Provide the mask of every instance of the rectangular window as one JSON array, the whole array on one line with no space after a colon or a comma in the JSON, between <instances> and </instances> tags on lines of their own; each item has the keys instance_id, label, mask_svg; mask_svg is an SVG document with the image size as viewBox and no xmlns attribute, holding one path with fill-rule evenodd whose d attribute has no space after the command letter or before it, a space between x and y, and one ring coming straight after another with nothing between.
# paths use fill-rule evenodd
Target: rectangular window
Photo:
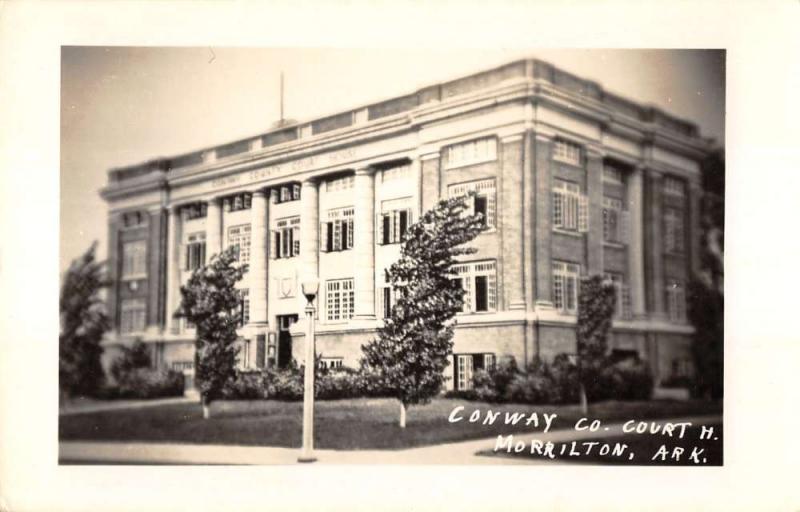
<instances>
[{"instance_id":1,"label":"rectangular window","mask_svg":"<svg viewBox=\"0 0 800 512\"><path fill-rule=\"evenodd\" d=\"M447 169L497 160L497 142L495 137L487 137L479 139L452 145L447 148Z\"/></svg>"},{"instance_id":2,"label":"rectangular window","mask_svg":"<svg viewBox=\"0 0 800 512\"><path fill-rule=\"evenodd\" d=\"M352 318L354 311L354 290L353 279L340 279L326 281L326 317L327 321L335 321L346 320Z\"/></svg>"},{"instance_id":3,"label":"rectangular window","mask_svg":"<svg viewBox=\"0 0 800 512\"><path fill-rule=\"evenodd\" d=\"M354 241L354 207L347 207L328 210L327 215L327 221L320 224L320 250L323 252L335 252L352 249Z\"/></svg>"},{"instance_id":4,"label":"rectangular window","mask_svg":"<svg viewBox=\"0 0 800 512\"><path fill-rule=\"evenodd\" d=\"M320 357L319 367L323 369L333 369L342 368L343 364L343 357Z\"/></svg>"},{"instance_id":5,"label":"rectangular window","mask_svg":"<svg viewBox=\"0 0 800 512\"><path fill-rule=\"evenodd\" d=\"M147 277L146 260L146 252L147 248L145 239L136 241L123 243L122 248L122 268L121 279L142 279Z\"/></svg>"},{"instance_id":6,"label":"rectangular window","mask_svg":"<svg viewBox=\"0 0 800 512\"><path fill-rule=\"evenodd\" d=\"M334 192L348 190L354 188L354 176L353 174L333 179L326 181L326 192Z\"/></svg>"},{"instance_id":7,"label":"rectangular window","mask_svg":"<svg viewBox=\"0 0 800 512\"><path fill-rule=\"evenodd\" d=\"M291 258L299 255L300 251L300 217L296 216L277 220L274 225L271 234L272 239L271 244L271 256L273 259L280 258Z\"/></svg>"},{"instance_id":8,"label":"rectangular window","mask_svg":"<svg viewBox=\"0 0 800 512\"><path fill-rule=\"evenodd\" d=\"M185 220L191 220L199 218L203 218L207 216L207 203L203 202L183 206L181 209L182 214Z\"/></svg>"},{"instance_id":9,"label":"rectangular window","mask_svg":"<svg viewBox=\"0 0 800 512\"><path fill-rule=\"evenodd\" d=\"M228 229L228 247L235 247L237 259L241 264L247 264L249 260L251 233L251 228L250 224L242 224L244 225L232 226Z\"/></svg>"},{"instance_id":10,"label":"rectangular window","mask_svg":"<svg viewBox=\"0 0 800 512\"><path fill-rule=\"evenodd\" d=\"M145 330L146 316L146 302L142 299L126 299L121 301L120 310L120 332L125 334L142 332Z\"/></svg>"},{"instance_id":11,"label":"rectangular window","mask_svg":"<svg viewBox=\"0 0 800 512\"><path fill-rule=\"evenodd\" d=\"M451 185L448 188L448 196L451 198L466 195L471 192L475 193L471 200L467 205L467 214L472 215L480 213L483 217L483 222L487 229L492 229L496 227L496 191L494 178L485 180Z\"/></svg>"},{"instance_id":12,"label":"rectangular window","mask_svg":"<svg viewBox=\"0 0 800 512\"><path fill-rule=\"evenodd\" d=\"M147 214L143 212L137 212L132 212L124 213L122 217L123 221L123 228L132 228L139 227L143 226L147 224Z\"/></svg>"},{"instance_id":13,"label":"rectangular window","mask_svg":"<svg viewBox=\"0 0 800 512\"><path fill-rule=\"evenodd\" d=\"M473 380L474 372L480 370L490 371L495 369L496 357L494 353L474 353L472 354L454 354L455 362L455 386L458 391L466 391L473 388Z\"/></svg>"},{"instance_id":14,"label":"rectangular window","mask_svg":"<svg viewBox=\"0 0 800 512\"><path fill-rule=\"evenodd\" d=\"M583 232L588 232L589 213L588 200L587 196L581 194L580 187L574 183L562 180L555 180L552 192L553 210L553 228L561 230Z\"/></svg>"},{"instance_id":15,"label":"rectangular window","mask_svg":"<svg viewBox=\"0 0 800 512\"><path fill-rule=\"evenodd\" d=\"M252 193L248 192L245 192L227 197L223 199L223 209L230 212L248 209L250 209L252 205Z\"/></svg>"},{"instance_id":16,"label":"rectangular window","mask_svg":"<svg viewBox=\"0 0 800 512\"><path fill-rule=\"evenodd\" d=\"M195 270L201 267L205 264L206 235L204 231L199 233L190 234L187 239L185 259L185 270Z\"/></svg>"},{"instance_id":17,"label":"rectangular window","mask_svg":"<svg viewBox=\"0 0 800 512\"><path fill-rule=\"evenodd\" d=\"M558 261L554 261L552 267L552 288L553 301L555 309L562 313L569 314L577 314L578 295L580 271L580 265Z\"/></svg>"},{"instance_id":18,"label":"rectangular window","mask_svg":"<svg viewBox=\"0 0 800 512\"><path fill-rule=\"evenodd\" d=\"M603 168L602 179L605 182L616 184L623 184L623 172L618 168L612 166L606 163Z\"/></svg>"},{"instance_id":19,"label":"rectangular window","mask_svg":"<svg viewBox=\"0 0 800 512\"><path fill-rule=\"evenodd\" d=\"M664 248L666 252L675 253L683 253L684 249L684 236L685 238L684 228L683 211L675 208L664 208Z\"/></svg>"},{"instance_id":20,"label":"rectangular window","mask_svg":"<svg viewBox=\"0 0 800 512\"><path fill-rule=\"evenodd\" d=\"M239 290L241 294L241 299L239 302L239 327L243 327L250 322L250 290L246 288Z\"/></svg>"},{"instance_id":21,"label":"rectangular window","mask_svg":"<svg viewBox=\"0 0 800 512\"><path fill-rule=\"evenodd\" d=\"M603 238L606 242L627 244L628 240L630 225L630 219L629 212L624 210L622 201L615 198L603 197Z\"/></svg>"},{"instance_id":22,"label":"rectangular window","mask_svg":"<svg viewBox=\"0 0 800 512\"><path fill-rule=\"evenodd\" d=\"M291 201L299 200L301 196L301 185L298 183L289 184L283 185L272 190L271 195L273 203L278 204Z\"/></svg>"},{"instance_id":23,"label":"rectangular window","mask_svg":"<svg viewBox=\"0 0 800 512\"><path fill-rule=\"evenodd\" d=\"M377 234L376 238L378 245L384 245L397 243L401 242L410 224L411 214L410 206L411 204L410 198L398 199L383 201L381 205L381 212L378 216L376 223Z\"/></svg>"},{"instance_id":24,"label":"rectangular window","mask_svg":"<svg viewBox=\"0 0 800 512\"><path fill-rule=\"evenodd\" d=\"M630 291L629 287L625 284L623 275L619 273L607 272L604 275L605 280L609 281L614 285L616 298L616 302L614 314L616 318L628 320L632 318Z\"/></svg>"},{"instance_id":25,"label":"rectangular window","mask_svg":"<svg viewBox=\"0 0 800 512\"><path fill-rule=\"evenodd\" d=\"M391 316L391 309L394 303L393 299L392 288L389 286L378 287L376 295L378 300L377 311L380 319L384 319Z\"/></svg>"},{"instance_id":26,"label":"rectangular window","mask_svg":"<svg viewBox=\"0 0 800 512\"><path fill-rule=\"evenodd\" d=\"M580 145L560 139L555 140L553 152L553 159L562 162L577 166L581 166L582 162L582 151Z\"/></svg>"},{"instance_id":27,"label":"rectangular window","mask_svg":"<svg viewBox=\"0 0 800 512\"><path fill-rule=\"evenodd\" d=\"M496 285L496 265L494 261L484 261L459 264L452 267L450 272L459 283L464 291L464 304L462 312L467 313L489 312L496 311L497 294Z\"/></svg>"},{"instance_id":28,"label":"rectangular window","mask_svg":"<svg viewBox=\"0 0 800 512\"><path fill-rule=\"evenodd\" d=\"M404 164L402 165L385 169L381 171L381 181L385 183L397 180L406 179L410 176L411 168L410 164Z\"/></svg>"},{"instance_id":29,"label":"rectangular window","mask_svg":"<svg viewBox=\"0 0 800 512\"><path fill-rule=\"evenodd\" d=\"M666 288L667 304L668 316L670 321L680 323L686 322L686 306L684 286L682 282L675 280L668 284Z\"/></svg>"},{"instance_id":30,"label":"rectangular window","mask_svg":"<svg viewBox=\"0 0 800 512\"><path fill-rule=\"evenodd\" d=\"M665 176L663 182L663 189L665 193L673 195L682 197L685 195L685 191L684 182L680 179L668 176Z\"/></svg>"}]
</instances>

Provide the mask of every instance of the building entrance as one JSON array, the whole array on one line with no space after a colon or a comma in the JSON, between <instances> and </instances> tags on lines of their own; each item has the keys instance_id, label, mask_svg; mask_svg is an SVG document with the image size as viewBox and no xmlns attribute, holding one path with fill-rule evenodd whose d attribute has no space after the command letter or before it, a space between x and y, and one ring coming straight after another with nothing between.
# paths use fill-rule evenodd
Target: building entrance
<instances>
[{"instance_id":1,"label":"building entrance","mask_svg":"<svg viewBox=\"0 0 800 512\"><path fill-rule=\"evenodd\" d=\"M290 332L291 326L298 321L298 315L280 315L277 317L278 321L278 354L277 363L279 368L285 368L292 362L292 340Z\"/></svg>"}]
</instances>

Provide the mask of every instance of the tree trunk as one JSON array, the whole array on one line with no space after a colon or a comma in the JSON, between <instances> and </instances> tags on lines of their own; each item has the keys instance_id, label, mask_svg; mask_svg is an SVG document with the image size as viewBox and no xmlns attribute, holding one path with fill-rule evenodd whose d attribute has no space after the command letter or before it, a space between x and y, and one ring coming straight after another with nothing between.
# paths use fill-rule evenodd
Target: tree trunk
<instances>
[{"instance_id":1,"label":"tree trunk","mask_svg":"<svg viewBox=\"0 0 800 512\"><path fill-rule=\"evenodd\" d=\"M203 396L202 401L203 419L209 419L210 417L210 405L207 401L205 397L204 398Z\"/></svg>"},{"instance_id":2,"label":"tree trunk","mask_svg":"<svg viewBox=\"0 0 800 512\"><path fill-rule=\"evenodd\" d=\"M401 400L400 405L400 414L399 425L402 429L406 427L406 406Z\"/></svg>"},{"instance_id":3,"label":"tree trunk","mask_svg":"<svg viewBox=\"0 0 800 512\"><path fill-rule=\"evenodd\" d=\"M583 416L588 415L588 403L585 386L581 382L580 389L580 401L581 409Z\"/></svg>"}]
</instances>

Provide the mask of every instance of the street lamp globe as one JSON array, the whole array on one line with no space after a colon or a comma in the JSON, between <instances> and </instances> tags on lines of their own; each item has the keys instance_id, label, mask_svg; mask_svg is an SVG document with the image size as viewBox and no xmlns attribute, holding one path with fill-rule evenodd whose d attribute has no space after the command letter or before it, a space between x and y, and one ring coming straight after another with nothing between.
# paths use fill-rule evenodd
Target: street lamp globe
<instances>
[{"instance_id":1,"label":"street lamp globe","mask_svg":"<svg viewBox=\"0 0 800 512\"><path fill-rule=\"evenodd\" d=\"M313 302L318 293L319 289L319 279L315 277L309 277L302 281L301 288L302 286L302 291L307 300L309 304Z\"/></svg>"}]
</instances>

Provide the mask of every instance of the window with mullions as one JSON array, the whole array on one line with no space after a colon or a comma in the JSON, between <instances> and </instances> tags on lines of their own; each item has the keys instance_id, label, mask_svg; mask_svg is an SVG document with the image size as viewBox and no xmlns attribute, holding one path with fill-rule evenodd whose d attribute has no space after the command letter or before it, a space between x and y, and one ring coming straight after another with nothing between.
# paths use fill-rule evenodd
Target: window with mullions
<instances>
[{"instance_id":1,"label":"window with mullions","mask_svg":"<svg viewBox=\"0 0 800 512\"><path fill-rule=\"evenodd\" d=\"M185 257L185 270L195 270L201 267L205 264L206 241L206 236L205 232L190 234L187 238Z\"/></svg>"},{"instance_id":2,"label":"window with mullions","mask_svg":"<svg viewBox=\"0 0 800 512\"><path fill-rule=\"evenodd\" d=\"M146 278L147 274L146 263L146 250L147 248L145 239L136 241L122 243L122 266L121 279L139 279Z\"/></svg>"},{"instance_id":3,"label":"window with mullions","mask_svg":"<svg viewBox=\"0 0 800 512\"><path fill-rule=\"evenodd\" d=\"M455 374L454 376L456 390L461 391L466 391L472 389L474 372L479 370L492 371L495 367L496 361L496 357L494 353L477 353L475 354L454 354L455 363L454 370Z\"/></svg>"},{"instance_id":4,"label":"window with mullions","mask_svg":"<svg viewBox=\"0 0 800 512\"><path fill-rule=\"evenodd\" d=\"M350 175L344 176L326 181L326 192L335 192L347 190L354 188L354 175Z\"/></svg>"},{"instance_id":5,"label":"window with mullions","mask_svg":"<svg viewBox=\"0 0 800 512\"><path fill-rule=\"evenodd\" d=\"M233 212L241 210L250 209L252 205L252 193L248 192L244 192L233 196L226 197L223 201L223 207L225 211Z\"/></svg>"},{"instance_id":6,"label":"window with mullions","mask_svg":"<svg viewBox=\"0 0 800 512\"><path fill-rule=\"evenodd\" d=\"M126 299L121 301L120 308L120 332L124 334L137 333L141 332L145 330L146 314L146 302L142 299Z\"/></svg>"},{"instance_id":7,"label":"window with mullions","mask_svg":"<svg viewBox=\"0 0 800 512\"><path fill-rule=\"evenodd\" d=\"M664 248L666 252L675 253L683 253L684 249L684 218L682 210L673 208L664 208Z\"/></svg>"},{"instance_id":8,"label":"window with mullions","mask_svg":"<svg viewBox=\"0 0 800 512\"><path fill-rule=\"evenodd\" d=\"M273 259L289 258L300 255L300 216L286 218L277 220L271 234L272 239L271 244L271 255Z\"/></svg>"},{"instance_id":9,"label":"window with mullions","mask_svg":"<svg viewBox=\"0 0 800 512\"><path fill-rule=\"evenodd\" d=\"M562 313L569 314L576 314L578 306L578 295L580 272L580 265L558 261L554 261L552 265L552 288L553 302L555 309Z\"/></svg>"},{"instance_id":10,"label":"window with mullions","mask_svg":"<svg viewBox=\"0 0 800 512\"><path fill-rule=\"evenodd\" d=\"M616 184L623 184L623 171L606 163L603 168L602 177L602 181L609 183Z\"/></svg>"},{"instance_id":11,"label":"window with mullions","mask_svg":"<svg viewBox=\"0 0 800 512\"><path fill-rule=\"evenodd\" d=\"M319 368L324 369L337 369L343 367L343 357L320 357L319 364Z\"/></svg>"},{"instance_id":12,"label":"window with mullions","mask_svg":"<svg viewBox=\"0 0 800 512\"><path fill-rule=\"evenodd\" d=\"M663 189L665 193L681 197L685 196L685 188L684 183L682 180L668 176L665 176L663 182Z\"/></svg>"},{"instance_id":13,"label":"window with mullions","mask_svg":"<svg viewBox=\"0 0 800 512\"><path fill-rule=\"evenodd\" d=\"M492 229L496 227L496 191L494 178L484 180L466 183L455 184L448 187L448 194L450 198L466 195L474 192L467 204L467 213L472 215L481 214L483 219L484 224L487 229Z\"/></svg>"},{"instance_id":14,"label":"window with mullions","mask_svg":"<svg viewBox=\"0 0 800 512\"><path fill-rule=\"evenodd\" d=\"M632 318L630 290L629 287L625 284L623 274L611 272L606 272L604 275L604 279L611 282L614 286L615 290L616 301L614 315L616 318L628 320Z\"/></svg>"},{"instance_id":15,"label":"window with mullions","mask_svg":"<svg viewBox=\"0 0 800 512\"><path fill-rule=\"evenodd\" d=\"M555 180L552 191L553 197L553 228L560 230L582 232L588 232L589 218L588 198L581 193L581 189L577 184L562 180Z\"/></svg>"},{"instance_id":16,"label":"window with mullions","mask_svg":"<svg viewBox=\"0 0 800 512\"><path fill-rule=\"evenodd\" d=\"M239 326L241 327L247 325L249 322L249 307L250 303L249 296L249 289L240 289L241 297L239 308Z\"/></svg>"},{"instance_id":17,"label":"window with mullions","mask_svg":"<svg viewBox=\"0 0 800 512\"><path fill-rule=\"evenodd\" d=\"M251 228L250 224L245 224L243 225L233 226L228 229L228 247L235 247L236 257L241 264L245 264L249 262L250 245L251 237Z\"/></svg>"},{"instance_id":18,"label":"window with mullions","mask_svg":"<svg viewBox=\"0 0 800 512\"><path fill-rule=\"evenodd\" d=\"M281 186L276 189L276 193L273 195L274 201L276 204L298 200L301 198L301 185L296 183L293 184L290 184Z\"/></svg>"},{"instance_id":19,"label":"window with mullions","mask_svg":"<svg viewBox=\"0 0 800 512\"><path fill-rule=\"evenodd\" d=\"M381 182L386 183L397 180L408 179L411 173L411 164L404 164L399 166L388 168L381 171Z\"/></svg>"},{"instance_id":20,"label":"window with mullions","mask_svg":"<svg viewBox=\"0 0 800 512\"><path fill-rule=\"evenodd\" d=\"M683 282L677 280L673 280L666 286L667 310L669 320L673 322L680 323L686 322L686 306L685 291Z\"/></svg>"},{"instance_id":21,"label":"window with mullions","mask_svg":"<svg viewBox=\"0 0 800 512\"><path fill-rule=\"evenodd\" d=\"M132 212L124 213L122 217L123 223L123 228L132 228L144 226L147 224L147 218L148 218L146 213L137 211L138 212Z\"/></svg>"},{"instance_id":22,"label":"window with mullions","mask_svg":"<svg viewBox=\"0 0 800 512\"><path fill-rule=\"evenodd\" d=\"M354 290L353 279L339 279L326 281L326 294L325 301L327 321L338 321L350 319L354 313Z\"/></svg>"},{"instance_id":23,"label":"window with mullions","mask_svg":"<svg viewBox=\"0 0 800 512\"><path fill-rule=\"evenodd\" d=\"M186 220L191 220L199 218L203 218L207 216L207 203L203 202L183 206L181 209L182 214Z\"/></svg>"},{"instance_id":24,"label":"window with mullions","mask_svg":"<svg viewBox=\"0 0 800 512\"><path fill-rule=\"evenodd\" d=\"M496 311L497 306L496 273L496 265L494 261L485 261L483 262L474 262L454 265L449 272L454 275L454 280L458 281L464 291L463 313L475 313Z\"/></svg>"},{"instance_id":25,"label":"window with mullions","mask_svg":"<svg viewBox=\"0 0 800 512\"><path fill-rule=\"evenodd\" d=\"M623 210L623 202L617 198L603 197L603 238L605 242L620 243L624 244L628 242L629 223L629 216L628 212Z\"/></svg>"},{"instance_id":26,"label":"window with mullions","mask_svg":"<svg viewBox=\"0 0 800 512\"><path fill-rule=\"evenodd\" d=\"M495 137L486 137L479 139L465 142L452 145L447 148L447 169L481 163L489 161L493 161L497 159L497 142Z\"/></svg>"},{"instance_id":27,"label":"window with mullions","mask_svg":"<svg viewBox=\"0 0 800 512\"><path fill-rule=\"evenodd\" d=\"M380 245L387 245L401 242L411 222L410 198L383 201L381 205L381 213L378 215L376 228L377 230L377 243Z\"/></svg>"},{"instance_id":28,"label":"window with mullions","mask_svg":"<svg viewBox=\"0 0 800 512\"><path fill-rule=\"evenodd\" d=\"M582 162L582 149L580 145L560 139L557 139L554 144L553 155L553 159L562 162L577 166L581 166Z\"/></svg>"},{"instance_id":29,"label":"window with mullions","mask_svg":"<svg viewBox=\"0 0 800 512\"><path fill-rule=\"evenodd\" d=\"M334 252L352 249L354 242L354 207L347 207L328 210L327 215L327 221L321 223L320 228L320 248L321 252Z\"/></svg>"}]
</instances>

